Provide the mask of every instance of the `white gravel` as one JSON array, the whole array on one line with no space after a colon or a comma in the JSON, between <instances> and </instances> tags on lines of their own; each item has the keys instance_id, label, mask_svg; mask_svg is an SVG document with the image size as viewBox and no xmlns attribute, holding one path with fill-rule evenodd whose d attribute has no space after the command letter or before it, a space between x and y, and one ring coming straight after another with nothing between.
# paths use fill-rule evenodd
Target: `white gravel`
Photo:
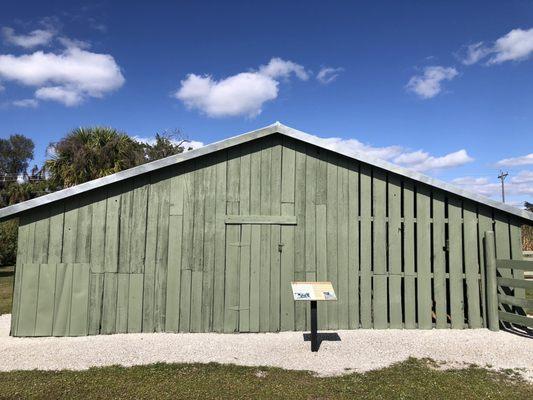
<instances>
[{"instance_id":1,"label":"white gravel","mask_svg":"<svg viewBox=\"0 0 533 400\"><path fill-rule=\"evenodd\" d=\"M467 330L373 330L337 331L341 341L323 341L318 353L310 353L310 342L304 342L302 332L246 334L226 334L204 333L182 334L159 333L149 334L122 334L67 338L14 338L9 336L10 315L1 315L0 320L0 371L37 369L46 370L72 369L81 370L96 366L119 365L128 366L161 362L175 363L208 362L227 363L250 366L274 366L286 369L309 370L321 375L334 375L382 368L410 357L427 358L445 362L452 368L475 364L496 369L515 368L528 380L533 381L533 340L503 332L491 332L485 329Z\"/></svg>"}]
</instances>

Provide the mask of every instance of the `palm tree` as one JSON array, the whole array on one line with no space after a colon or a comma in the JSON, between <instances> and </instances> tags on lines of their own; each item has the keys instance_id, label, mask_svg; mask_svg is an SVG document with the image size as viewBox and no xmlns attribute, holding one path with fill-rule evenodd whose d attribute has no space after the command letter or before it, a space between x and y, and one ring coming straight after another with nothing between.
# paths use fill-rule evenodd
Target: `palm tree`
<instances>
[{"instance_id":1,"label":"palm tree","mask_svg":"<svg viewBox=\"0 0 533 400\"><path fill-rule=\"evenodd\" d=\"M127 169L145 163L144 146L127 135L112 128L104 127L76 128L60 141L50 145L49 149L52 156L45 164L45 170L50 179L51 186L57 188L63 188L75 185Z\"/></svg>"}]
</instances>

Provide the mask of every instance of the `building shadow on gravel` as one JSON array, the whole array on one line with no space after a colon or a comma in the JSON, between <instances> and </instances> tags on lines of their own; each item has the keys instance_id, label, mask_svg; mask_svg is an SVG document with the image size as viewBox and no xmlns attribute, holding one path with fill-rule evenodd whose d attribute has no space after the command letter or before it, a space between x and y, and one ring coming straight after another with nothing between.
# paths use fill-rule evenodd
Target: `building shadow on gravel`
<instances>
[{"instance_id":1,"label":"building shadow on gravel","mask_svg":"<svg viewBox=\"0 0 533 400\"><path fill-rule=\"evenodd\" d=\"M333 332L334 333L317 333L318 349L320 348L322 342L325 341L341 341L340 337L337 333ZM303 336L304 341L311 341L311 334L309 333L304 333Z\"/></svg>"}]
</instances>

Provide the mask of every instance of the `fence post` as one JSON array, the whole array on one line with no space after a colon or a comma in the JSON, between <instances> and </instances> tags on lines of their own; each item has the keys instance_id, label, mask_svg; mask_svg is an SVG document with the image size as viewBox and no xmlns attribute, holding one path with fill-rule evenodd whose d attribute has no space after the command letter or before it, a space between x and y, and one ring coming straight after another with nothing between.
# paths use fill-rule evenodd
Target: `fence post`
<instances>
[{"instance_id":1,"label":"fence post","mask_svg":"<svg viewBox=\"0 0 533 400\"><path fill-rule=\"evenodd\" d=\"M496 263L494 243L494 231L486 231L484 234L484 251L486 271L486 300L487 310L488 328L493 331L499 331L498 303Z\"/></svg>"}]
</instances>

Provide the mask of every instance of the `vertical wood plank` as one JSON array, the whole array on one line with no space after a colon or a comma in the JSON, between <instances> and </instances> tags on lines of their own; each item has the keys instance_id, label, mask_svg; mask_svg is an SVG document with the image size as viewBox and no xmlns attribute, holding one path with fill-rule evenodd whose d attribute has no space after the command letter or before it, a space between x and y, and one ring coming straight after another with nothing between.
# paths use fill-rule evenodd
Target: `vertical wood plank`
<instances>
[{"instance_id":1,"label":"vertical wood plank","mask_svg":"<svg viewBox=\"0 0 533 400\"><path fill-rule=\"evenodd\" d=\"M360 269L361 273L360 280L360 318L362 327L368 329L372 327L372 251L371 245L372 239L371 216L372 199L371 196L371 171L369 166L365 164L361 164L360 171L360 263Z\"/></svg>"},{"instance_id":2,"label":"vertical wood plank","mask_svg":"<svg viewBox=\"0 0 533 400\"><path fill-rule=\"evenodd\" d=\"M143 290L143 283L144 275L141 273L132 273L129 278L128 303L128 324L127 331L130 333L137 333L142 331L142 312Z\"/></svg>"},{"instance_id":3,"label":"vertical wood plank","mask_svg":"<svg viewBox=\"0 0 533 400\"><path fill-rule=\"evenodd\" d=\"M461 217L461 201L455 197L450 197L448 205L449 235L449 271L450 303L451 325L452 329L460 329L464 328L463 284L462 240Z\"/></svg>"},{"instance_id":4,"label":"vertical wood plank","mask_svg":"<svg viewBox=\"0 0 533 400\"><path fill-rule=\"evenodd\" d=\"M87 263L77 263L75 264L69 264L67 268L72 269L72 287L71 308L69 326L69 336L85 336L88 332L88 325L89 285L90 265Z\"/></svg>"},{"instance_id":5,"label":"vertical wood plank","mask_svg":"<svg viewBox=\"0 0 533 400\"><path fill-rule=\"evenodd\" d=\"M327 188L328 182L327 165L325 156L319 153L319 157L317 160L316 171L316 196L315 201L316 207L316 231L315 235L316 241L316 277L317 281L328 281L328 265L327 242ZM318 316L318 329L328 329L328 309L327 304L319 302L317 310Z\"/></svg>"},{"instance_id":6,"label":"vertical wood plank","mask_svg":"<svg viewBox=\"0 0 533 400\"><path fill-rule=\"evenodd\" d=\"M349 308L349 329L355 329L359 328L359 239L359 175L358 170L359 166L350 163L348 174L348 228L349 232L348 247L348 264Z\"/></svg>"},{"instance_id":7,"label":"vertical wood plank","mask_svg":"<svg viewBox=\"0 0 533 400\"><path fill-rule=\"evenodd\" d=\"M210 165L206 171L204 176L205 182L205 216L204 253L203 258L204 262L203 269L203 276L202 325L202 332L208 332L213 330L213 317L214 281L216 238L216 165Z\"/></svg>"},{"instance_id":8,"label":"vertical wood plank","mask_svg":"<svg viewBox=\"0 0 533 400\"><path fill-rule=\"evenodd\" d=\"M386 176L383 170L378 169L374 169L372 182L373 188L372 204L373 210L373 247L373 300L372 298L373 312L374 328L379 329L387 328L388 324L387 317L388 298L387 293L387 258L386 247L387 243L386 238Z\"/></svg>"},{"instance_id":9,"label":"vertical wood plank","mask_svg":"<svg viewBox=\"0 0 533 400\"><path fill-rule=\"evenodd\" d=\"M79 201L74 197L67 202L65 208L64 224L63 241L62 262L67 263L76 261L77 236L78 214L78 208ZM33 253L33 247L32 249L32 255Z\"/></svg>"},{"instance_id":10,"label":"vertical wood plank","mask_svg":"<svg viewBox=\"0 0 533 400\"><path fill-rule=\"evenodd\" d=\"M480 328L482 325L480 303L478 248L477 215L476 205L472 202L465 200L463 216L464 224L464 266L466 278L467 303L468 317L468 323L471 328Z\"/></svg>"},{"instance_id":11,"label":"vertical wood plank","mask_svg":"<svg viewBox=\"0 0 533 400\"><path fill-rule=\"evenodd\" d=\"M159 212L159 201L160 192L156 178L151 176L151 183L149 188L148 199L146 238L145 263L144 272L145 274L143 283L144 287L143 292L143 311L142 332L154 332L155 328L154 318L155 298L155 284L157 256L157 243Z\"/></svg>"},{"instance_id":12,"label":"vertical wood plank","mask_svg":"<svg viewBox=\"0 0 533 400\"><path fill-rule=\"evenodd\" d=\"M403 192L403 209L404 221L403 230L404 286L404 327L410 329L416 328L416 309L415 294L416 288L415 281L416 277L415 270L415 236L414 213L414 189L412 181L404 181Z\"/></svg>"},{"instance_id":13,"label":"vertical wood plank","mask_svg":"<svg viewBox=\"0 0 533 400\"><path fill-rule=\"evenodd\" d=\"M27 263L22 267L24 268L21 286L21 292L19 313L17 329L17 336L34 336L36 322L36 318L38 299L39 270L40 268L39 264Z\"/></svg>"},{"instance_id":14,"label":"vertical wood plank","mask_svg":"<svg viewBox=\"0 0 533 400\"><path fill-rule=\"evenodd\" d=\"M306 214L306 149L304 144L300 143L295 143L295 212L298 223L294 228L294 273L293 280L298 281L306 281L306 275L305 252L306 246L305 238L306 236L307 222L305 218ZM306 330L305 325L307 306L304 302L295 302L294 307L295 330L299 331ZM290 285L287 285L287 291L290 301L293 301Z\"/></svg>"},{"instance_id":15,"label":"vertical wood plank","mask_svg":"<svg viewBox=\"0 0 533 400\"><path fill-rule=\"evenodd\" d=\"M106 273L104 275L104 282L103 301L102 310L101 333L108 334L116 333L116 322L117 300L117 273Z\"/></svg>"},{"instance_id":16,"label":"vertical wood plank","mask_svg":"<svg viewBox=\"0 0 533 400\"><path fill-rule=\"evenodd\" d=\"M111 185L108 190L106 209L105 236L105 241L104 272L118 272L118 255L119 247L120 207L121 187Z\"/></svg>"},{"instance_id":17,"label":"vertical wood plank","mask_svg":"<svg viewBox=\"0 0 533 400\"><path fill-rule=\"evenodd\" d=\"M155 291L154 318L155 330L158 332L164 331L166 310L166 292L167 284L169 229L169 205L170 183L168 173L165 173L158 184L159 192L159 207L157 227L156 269L155 282Z\"/></svg>"},{"instance_id":18,"label":"vertical wood plank","mask_svg":"<svg viewBox=\"0 0 533 400\"><path fill-rule=\"evenodd\" d=\"M179 322L179 296L180 290L181 268L182 233L183 223L183 184L184 178L181 174L172 178L170 183L169 228L168 266L166 318L166 329L174 332L178 332Z\"/></svg>"},{"instance_id":19,"label":"vertical wood plank","mask_svg":"<svg viewBox=\"0 0 533 400\"><path fill-rule=\"evenodd\" d=\"M241 236L239 282L239 332L250 332L250 260L251 225L245 225L241 227ZM249 215L250 213L251 157L249 153L249 147L244 147L241 154L240 167L239 208L240 215Z\"/></svg>"},{"instance_id":20,"label":"vertical wood plank","mask_svg":"<svg viewBox=\"0 0 533 400\"><path fill-rule=\"evenodd\" d=\"M478 213L478 241L480 245L478 257L480 265L481 277L482 309L483 315L483 325L486 329L488 326L487 314L486 291L486 274L485 253L484 244L485 246L484 237L486 231L493 231L492 209L483 206L479 206Z\"/></svg>"},{"instance_id":21,"label":"vertical wood plank","mask_svg":"<svg viewBox=\"0 0 533 400\"><path fill-rule=\"evenodd\" d=\"M402 292L401 288L402 280L401 274L402 270L402 263L401 222L401 182L398 176L393 174L389 174L388 179L388 256L389 278L389 298L390 328L398 329L403 327L402 319Z\"/></svg>"},{"instance_id":22,"label":"vertical wood plank","mask_svg":"<svg viewBox=\"0 0 533 400\"><path fill-rule=\"evenodd\" d=\"M55 288L56 268L56 264L40 264L39 278L38 281L38 299L36 317L35 329L34 336L51 336L53 329L54 300Z\"/></svg>"},{"instance_id":23,"label":"vertical wood plank","mask_svg":"<svg viewBox=\"0 0 533 400\"><path fill-rule=\"evenodd\" d=\"M20 316L21 292L23 269L23 265L27 260L27 251L28 237L30 232L29 227L31 223L27 214L24 214L19 217L18 240L17 256L16 260L13 297L11 325L11 334L17 336L18 336L18 320Z\"/></svg>"},{"instance_id":24,"label":"vertical wood plank","mask_svg":"<svg viewBox=\"0 0 533 400\"><path fill-rule=\"evenodd\" d=\"M224 220L226 213L226 180L227 176L226 165L226 161L227 157L226 152L221 152L216 158L216 202L215 207L216 211L215 234L215 254L214 277L213 302L213 319L212 323L214 331L219 332L223 331L224 321L224 285L225 257L225 224Z\"/></svg>"},{"instance_id":25,"label":"vertical wood plank","mask_svg":"<svg viewBox=\"0 0 533 400\"><path fill-rule=\"evenodd\" d=\"M262 224L261 229L260 249L261 253L260 272L260 331L265 332L270 330L270 258L271 240L270 227ZM261 215L271 215L271 141L265 141L261 150Z\"/></svg>"},{"instance_id":26,"label":"vertical wood plank","mask_svg":"<svg viewBox=\"0 0 533 400\"><path fill-rule=\"evenodd\" d=\"M234 332L238 331L239 315L239 281L240 257L241 225L226 225L226 258L225 281L225 299L224 322L224 332ZM227 214L238 215L239 211L240 187L240 149L236 148L228 149L227 178Z\"/></svg>"},{"instance_id":27,"label":"vertical wood plank","mask_svg":"<svg viewBox=\"0 0 533 400\"><path fill-rule=\"evenodd\" d=\"M135 178L135 188L133 194L133 213L134 217L131 225L132 229L130 241L130 264L129 269L131 273L144 273L146 243L147 223L148 199L148 193L150 184L149 175L143 175Z\"/></svg>"},{"instance_id":28,"label":"vertical wood plank","mask_svg":"<svg viewBox=\"0 0 533 400\"><path fill-rule=\"evenodd\" d=\"M446 252L445 229L445 208L444 193L436 189L433 193L433 274L435 305L436 323L436 327L440 329L447 328L447 304L446 281Z\"/></svg>"},{"instance_id":29,"label":"vertical wood plank","mask_svg":"<svg viewBox=\"0 0 533 400\"><path fill-rule=\"evenodd\" d=\"M67 336L69 333L69 326L72 290L72 268L67 268L67 264L57 264L56 277L54 307L54 312L53 335L56 336Z\"/></svg>"},{"instance_id":30,"label":"vertical wood plank","mask_svg":"<svg viewBox=\"0 0 533 400\"><path fill-rule=\"evenodd\" d=\"M338 291L338 238L337 234L338 224L338 191L337 193L338 168L335 162L335 155L329 154L326 156L327 170L327 212L326 216L327 220L326 224L327 280L331 282L334 288ZM337 302L326 302L327 308L327 325L328 329L338 329L338 311Z\"/></svg>"},{"instance_id":31,"label":"vertical wood plank","mask_svg":"<svg viewBox=\"0 0 533 400\"><path fill-rule=\"evenodd\" d=\"M338 261L337 278L337 285L339 297L337 302L338 318L338 327L341 329L349 329L349 305L350 299L349 286L349 259L348 255L349 241L349 195L348 176L347 163L344 159L338 169L338 183L337 188L338 192L337 201L338 199L337 244Z\"/></svg>"},{"instance_id":32,"label":"vertical wood plank","mask_svg":"<svg viewBox=\"0 0 533 400\"><path fill-rule=\"evenodd\" d=\"M91 251L90 256L91 272L96 273L103 273L105 270L105 245L106 223L107 201L107 188L101 188L96 193L92 207L91 241L90 247ZM99 321L100 311L96 312L91 306L89 311L93 314L98 314L98 331L99 329ZM97 290L97 285L95 286L91 286L91 297L97 293L92 293L92 290ZM90 324L89 330L94 334L95 326Z\"/></svg>"},{"instance_id":33,"label":"vertical wood plank","mask_svg":"<svg viewBox=\"0 0 533 400\"><path fill-rule=\"evenodd\" d=\"M430 240L431 236L430 225L430 192L428 187L424 185L417 185L416 204L417 221L416 228L416 239L417 243L416 247L417 283L418 329L432 329L432 300L431 289L432 285L431 280L431 245Z\"/></svg>"},{"instance_id":34,"label":"vertical wood plank","mask_svg":"<svg viewBox=\"0 0 533 400\"><path fill-rule=\"evenodd\" d=\"M134 198L134 183L133 178L120 183L118 186L122 187L120 199L119 222L119 233L118 266L117 271L120 273L130 273L130 261L132 245L131 241L133 232L133 223L135 219L133 206ZM126 330L122 330L123 333Z\"/></svg>"},{"instance_id":35,"label":"vertical wood plank","mask_svg":"<svg viewBox=\"0 0 533 400\"><path fill-rule=\"evenodd\" d=\"M192 244L194 221L194 183L195 176L193 171L187 171L183 176L183 203L184 201L183 218L182 251L181 258L181 271L180 308L179 332L189 332L191 319L191 295L192 273L193 242Z\"/></svg>"},{"instance_id":36,"label":"vertical wood plank","mask_svg":"<svg viewBox=\"0 0 533 400\"><path fill-rule=\"evenodd\" d=\"M192 270L191 283L191 312L190 321L191 319L190 328L190 332L201 332L202 326L201 309L202 311L202 294L203 272L202 270Z\"/></svg>"},{"instance_id":37,"label":"vertical wood plank","mask_svg":"<svg viewBox=\"0 0 533 400\"><path fill-rule=\"evenodd\" d=\"M171 332L178 332L179 328L180 295L181 275L181 261L183 217L183 176L179 175L172 178L170 184L170 201L169 234L168 257L167 293L166 302L166 313L165 330Z\"/></svg>"},{"instance_id":38,"label":"vertical wood plank","mask_svg":"<svg viewBox=\"0 0 533 400\"><path fill-rule=\"evenodd\" d=\"M47 262L51 264L56 264L61 262L63 239L64 206L64 202L58 202L50 206L50 217L48 251L48 258ZM93 248L92 243L91 245L91 251Z\"/></svg>"},{"instance_id":39,"label":"vertical wood plank","mask_svg":"<svg viewBox=\"0 0 533 400\"><path fill-rule=\"evenodd\" d=\"M100 328L102 313L104 281L104 273L97 272L99 273L91 273L89 280L89 310L88 333L90 335L95 335L100 333ZM103 264L101 264L101 268L103 268ZM92 264L90 268L94 268Z\"/></svg>"},{"instance_id":40,"label":"vertical wood plank","mask_svg":"<svg viewBox=\"0 0 533 400\"><path fill-rule=\"evenodd\" d=\"M302 281L309 281L316 280L317 268L316 248L318 244L316 238L316 205L315 207L317 192L316 193L317 181L317 167L316 148L308 144L306 147L305 184L305 277ZM304 329L310 328L307 316L309 312L307 304L304 304L306 320Z\"/></svg>"},{"instance_id":41,"label":"vertical wood plank","mask_svg":"<svg viewBox=\"0 0 533 400\"><path fill-rule=\"evenodd\" d=\"M281 312L280 295L281 278L280 274L281 262L281 254L279 250L275 248L281 241L281 233L280 226L271 225L271 254L270 277L270 317L269 321L270 331L275 332L280 331L280 316ZM281 215L281 184L282 162L282 149L280 136L273 136L272 141L271 166L271 211L272 215Z\"/></svg>"},{"instance_id":42,"label":"vertical wood plank","mask_svg":"<svg viewBox=\"0 0 533 400\"><path fill-rule=\"evenodd\" d=\"M35 228L35 234L33 256L33 263L43 264L48 262L49 235L50 229L50 214L48 209L41 209L34 211L36 215Z\"/></svg>"},{"instance_id":43,"label":"vertical wood plank","mask_svg":"<svg viewBox=\"0 0 533 400\"><path fill-rule=\"evenodd\" d=\"M91 245L92 223L92 205L97 198L94 192L87 193L80 199L78 207L78 215L76 233L76 252L75 261L78 263L89 263L91 255Z\"/></svg>"},{"instance_id":44,"label":"vertical wood plank","mask_svg":"<svg viewBox=\"0 0 533 400\"><path fill-rule=\"evenodd\" d=\"M195 170L194 203L193 250L193 266L191 296L191 332L200 332L202 324L203 271L204 232L205 216L205 188L204 177L206 170L206 160L200 159L197 164L197 169Z\"/></svg>"},{"instance_id":45,"label":"vertical wood plank","mask_svg":"<svg viewBox=\"0 0 533 400\"><path fill-rule=\"evenodd\" d=\"M129 273L117 273L117 299L116 322L116 333L124 333L128 332L129 289L130 283L129 281L130 275Z\"/></svg>"},{"instance_id":46,"label":"vertical wood plank","mask_svg":"<svg viewBox=\"0 0 533 400\"><path fill-rule=\"evenodd\" d=\"M280 329L284 331L290 330L294 330L295 326L294 302L290 285L290 281L294 281L295 269L294 242L295 230L295 226L281 226L281 242L282 246L281 250L280 293L280 307L281 311L280 324ZM294 142L285 138L283 143L282 152L281 187L281 215L295 215L295 184L296 162L296 153L294 149Z\"/></svg>"},{"instance_id":47,"label":"vertical wood plank","mask_svg":"<svg viewBox=\"0 0 533 400\"><path fill-rule=\"evenodd\" d=\"M261 289L260 285L261 273L261 228L258 224L251 226L250 253L250 308L249 312L250 318L250 332L259 332L260 328L260 293ZM255 143L252 150L250 165L250 212L254 215L261 215L261 154L260 145Z\"/></svg>"}]
</instances>

